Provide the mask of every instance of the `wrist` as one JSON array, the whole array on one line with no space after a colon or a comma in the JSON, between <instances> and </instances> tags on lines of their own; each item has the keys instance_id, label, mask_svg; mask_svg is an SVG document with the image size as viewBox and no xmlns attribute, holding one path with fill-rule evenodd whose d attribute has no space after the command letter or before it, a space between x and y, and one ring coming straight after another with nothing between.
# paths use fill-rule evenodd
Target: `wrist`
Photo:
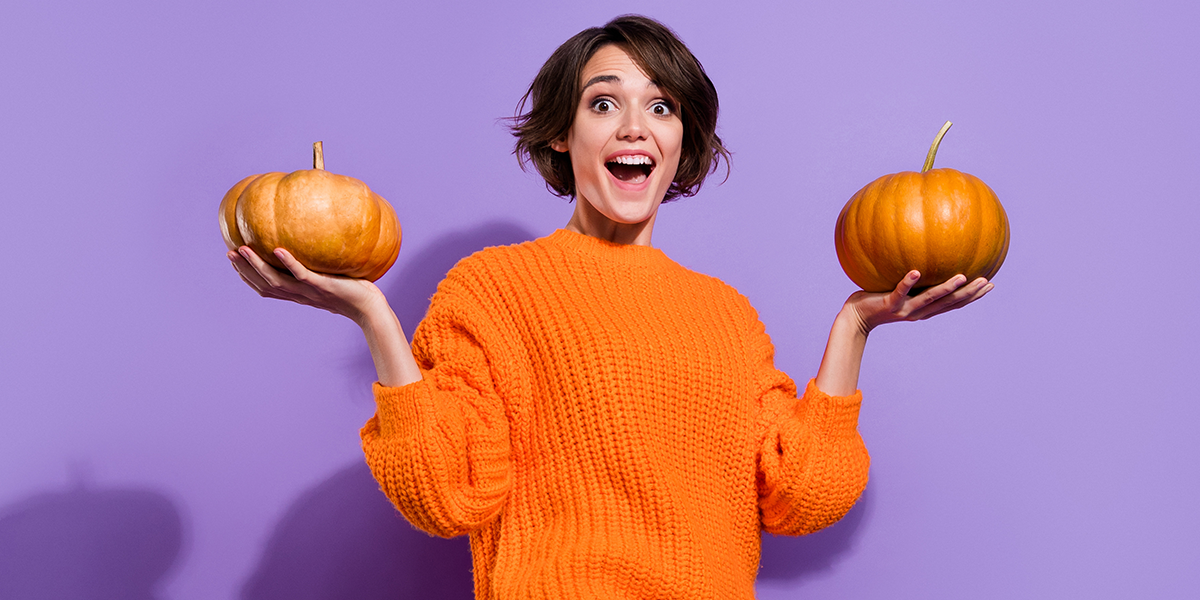
<instances>
[{"instance_id":1,"label":"wrist","mask_svg":"<svg viewBox=\"0 0 1200 600\"><path fill-rule=\"evenodd\" d=\"M868 323L854 306L848 302L839 312L835 319L833 328L836 333L848 334L856 337L860 337L865 340L874 326Z\"/></svg>"},{"instance_id":2,"label":"wrist","mask_svg":"<svg viewBox=\"0 0 1200 600\"><path fill-rule=\"evenodd\" d=\"M857 388L859 372L869 330L856 310L848 304L838 314L835 318L816 379L816 384L819 389L833 396L844 396L852 394Z\"/></svg>"},{"instance_id":3,"label":"wrist","mask_svg":"<svg viewBox=\"0 0 1200 600\"><path fill-rule=\"evenodd\" d=\"M391 308L382 292L376 291L368 296L365 301L353 306L348 316L363 329L385 327L389 326L397 320Z\"/></svg>"}]
</instances>

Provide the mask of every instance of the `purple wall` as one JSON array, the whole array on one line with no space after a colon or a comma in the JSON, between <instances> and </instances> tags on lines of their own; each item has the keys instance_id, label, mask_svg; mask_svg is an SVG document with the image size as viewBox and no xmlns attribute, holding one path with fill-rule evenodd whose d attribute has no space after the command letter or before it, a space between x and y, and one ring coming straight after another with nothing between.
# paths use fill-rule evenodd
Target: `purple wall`
<instances>
[{"instance_id":1,"label":"purple wall","mask_svg":"<svg viewBox=\"0 0 1200 600\"><path fill-rule=\"evenodd\" d=\"M1182 2L917 2L903 9L882 1L738 7L715 1L595 4L565 11L560 2L505 4L279 3L36 2L15 0L0 19L0 254L7 257L0 292L0 596L4 598L308 598L467 597L470 588L465 544L430 539L407 526L377 493L363 465L356 430L373 412L368 386L374 375L360 334L349 321L302 307L261 300L238 280L223 255L215 208L226 189L248 173L306 168L312 141L324 140L328 169L361 178L397 206L406 236L398 264L380 283L410 328L439 277L455 259L483 246L537 237L565 224L571 209L517 167L502 125L544 58L571 34L623 12L641 11L671 24L701 58L722 95L721 133L736 155L730 180L664 209L654 242L682 264L723 278L753 299L779 349L779 365L803 381L814 372L831 318L853 288L837 264L831 237L836 214L852 192L881 174L918 168L941 122L954 120L937 164L974 173L998 191L1013 224L1012 248L992 295L975 307L931 322L886 327L873 336L864 368L862 430L873 456L871 487L846 521L805 539L766 539L760 597L946 598L1182 597L1200 594L1198 372L1198 195L1192 179L1200 162L1198 5Z\"/></svg>"}]
</instances>

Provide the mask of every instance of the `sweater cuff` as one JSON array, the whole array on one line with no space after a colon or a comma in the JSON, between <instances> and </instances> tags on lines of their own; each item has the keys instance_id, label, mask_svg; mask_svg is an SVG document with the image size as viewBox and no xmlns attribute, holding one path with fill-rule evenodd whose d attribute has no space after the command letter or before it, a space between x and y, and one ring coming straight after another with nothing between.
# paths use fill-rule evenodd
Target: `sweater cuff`
<instances>
[{"instance_id":1,"label":"sweater cuff","mask_svg":"<svg viewBox=\"0 0 1200 600\"><path fill-rule=\"evenodd\" d=\"M800 407L805 416L805 420L816 430L827 434L838 435L853 435L857 433L858 418L862 400L861 390L857 390L850 396L831 396L817 388L814 377L807 384Z\"/></svg>"},{"instance_id":2,"label":"sweater cuff","mask_svg":"<svg viewBox=\"0 0 1200 600\"><path fill-rule=\"evenodd\" d=\"M428 384L430 376L422 370L423 379L407 385L396 387L385 386L377 382L372 385L377 409L376 414L380 436L389 437L398 433L406 426L418 423L421 415L433 412L433 397Z\"/></svg>"}]
</instances>

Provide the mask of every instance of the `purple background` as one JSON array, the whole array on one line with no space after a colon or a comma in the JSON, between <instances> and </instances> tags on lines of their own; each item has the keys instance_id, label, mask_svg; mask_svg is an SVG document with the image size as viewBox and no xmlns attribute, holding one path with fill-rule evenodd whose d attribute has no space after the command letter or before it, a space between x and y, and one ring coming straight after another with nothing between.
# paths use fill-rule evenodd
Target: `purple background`
<instances>
[{"instance_id":1,"label":"purple background","mask_svg":"<svg viewBox=\"0 0 1200 600\"><path fill-rule=\"evenodd\" d=\"M752 298L778 347L778 364L802 381L814 374L830 321L853 286L840 271L831 242L835 216L851 193L880 174L917 169L941 122L954 120L937 162L984 178L1004 201L1013 229L1011 250L993 293L976 307L924 323L890 326L873 334L864 366L861 430L873 455L871 486L844 522L805 539L765 539L760 597L1172 598L1200 594L1198 348L1197 169L1200 165L1199 5L1191 2L864 2L736 5L711 0L644 3L456 3L16 2L0 18L0 254L7 257L0 292L0 598L314 598L467 597L470 587L465 542L431 539L406 525L382 498L362 463L357 430L372 413L372 367L359 331L347 319L256 297L229 268L217 227L216 206L227 188L249 173L307 168L312 141L324 140L328 169L363 179L397 207L406 234L399 262L380 283L410 332L437 280L456 259L483 246L539 237L566 223L572 208L517 168L503 125L540 64L566 37L624 12L638 11L668 22L701 58L722 96L721 134L736 155L728 182L663 209L654 243L688 267L720 277Z\"/></svg>"}]
</instances>

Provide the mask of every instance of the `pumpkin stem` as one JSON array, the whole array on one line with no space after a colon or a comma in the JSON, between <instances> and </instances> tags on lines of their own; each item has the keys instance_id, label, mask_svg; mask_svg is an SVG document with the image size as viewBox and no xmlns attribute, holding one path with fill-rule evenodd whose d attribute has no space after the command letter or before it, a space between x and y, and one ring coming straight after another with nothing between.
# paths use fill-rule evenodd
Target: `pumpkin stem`
<instances>
[{"instance_id":1,"label":"pumpkin stem","mask_svg":"<svg viewBox=\"0 0 1200 600\"><path fill-rule=\"evenodd\" d=\"M942 139L952 125L951 121L947 121L942 127L936 136L929 151L921 172L923 173L928 171L933 168L935 157L940 143Z\"/></svg>"},{"instance_id":2,"label":"pumpkin stem","mask_svg":"<svg viewBox=\"0 0 1200 600\"><path fill-rule=\"evenodd\" d=\"M323 143L320 141L313 143L313 167L317 170L324 170Z\"/></svg>"}]
</instances>

